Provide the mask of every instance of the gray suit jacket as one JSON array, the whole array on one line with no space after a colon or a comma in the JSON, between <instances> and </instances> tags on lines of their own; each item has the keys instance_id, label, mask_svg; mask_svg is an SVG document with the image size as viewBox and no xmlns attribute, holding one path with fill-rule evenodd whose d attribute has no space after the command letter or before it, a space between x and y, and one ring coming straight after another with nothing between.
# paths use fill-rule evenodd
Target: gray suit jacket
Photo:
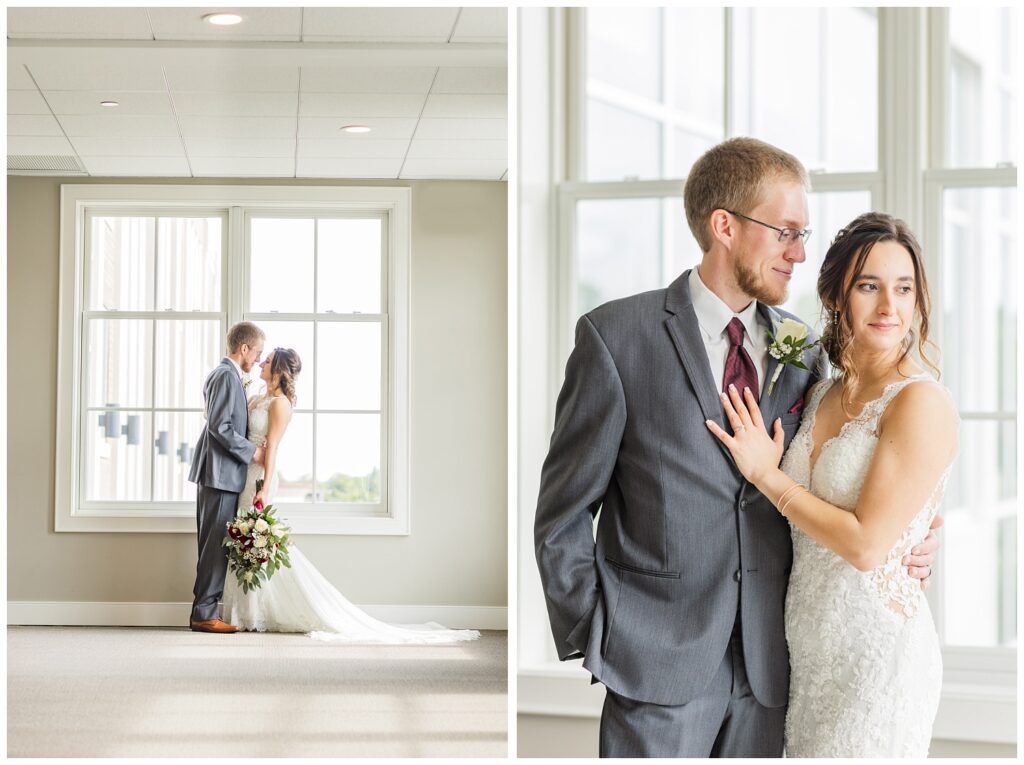
<instances>
[{"instance_id":1,"label":"gray suit jacket","mask_svg":"<svg viewBox=\"0 0 1024 765\"><path fill-rule=\"evenodd\" d=\"M551 445L543 467L535 526L536 554L559 658L584 658L584 667L609 688L628 698L664 705L686 704L708 685L723 658L739 609L746 667L754 697L768 708L787 704L789 667L782 615L792 555L788 523L767 499L743 479L727 450L703 424L710 418L728 431L688 289L688 270L668 287L604 304L581 318L558 401ZM781 416L787 446L799 426L802 397L816 378L799 368L785 366L771 396L765 391L778 362L771 358L759 401L766 424ZM758 304L761 315L777 321L792 314ZM803 363L815 370L818 348L808 352ZM600 512L594 541L593 516Z\"/></svg>"},{"instance_id":2,"label":"gray suit jacket","mask_svg":"<svg viewBox=\"0 0 1024 765\"><path fill-rule=\"evenodd\" d=\"M197 442L188 480L203 486L238 493L245 487L247 467L255 454L256 446L246 438L248 423L248 412L245 394L236 369L226 357L208 376L204 384L204 395L206 407L206 422Z\"/></svg>"}]
</instances>

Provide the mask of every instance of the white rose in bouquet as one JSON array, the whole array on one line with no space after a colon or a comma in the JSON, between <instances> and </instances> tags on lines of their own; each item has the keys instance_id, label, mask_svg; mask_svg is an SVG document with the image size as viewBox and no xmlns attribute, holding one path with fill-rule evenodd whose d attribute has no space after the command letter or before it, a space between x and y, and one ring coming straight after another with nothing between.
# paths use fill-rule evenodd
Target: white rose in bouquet
<instances>
[{"instance_id":1,"label":"white rose in bouquet","mask_svg":"<svg viewBox=\"0 0 1024 765\"><path fill-rule=\"evenodd\" d=\"M266 536L261 535L257 535L254 539L253 546L256 548L264 548L268 545L268 540Z\"/></svg>"},{"instance_id":2,"label":"white rose in bouquet","mask_svg":"<svg viewBox=\"0 0 1024 765\"><path fill-rule=\"evenodd\" d=\"M247 536L251 532L251 527L249 523L244 521L238 524L238 528L243 536Z\"/></svg>"},{"instance_id":3,"label":"white rose in bouquet","mask_svg":"<svg viewBox=\"0 0 1024 765\"><path fill-rule=\"evenodd\" d=\"M274 537L279 538L283 537L285 532L284 527L280 524L275 524L270 527L270 532Z\"/></svg>"},{"instance_id":4,"label":"white rose in bouquet","mask_svg":"<svg viewBox=\"0 0 1024 765\"><path fill-rule=\"evenodd\" d=\"M266 521L261 518L256 521L255 525L255 529L258 533L263 534L267 532L270 528L270 525Z\"/></svg>"}]
</instances>

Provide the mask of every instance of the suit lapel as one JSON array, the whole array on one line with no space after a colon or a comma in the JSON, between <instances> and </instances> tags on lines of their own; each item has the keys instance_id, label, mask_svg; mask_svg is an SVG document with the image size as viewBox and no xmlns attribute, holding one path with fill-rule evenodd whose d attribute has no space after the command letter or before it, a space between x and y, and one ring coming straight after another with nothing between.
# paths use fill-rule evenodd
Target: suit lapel
<instances>
[{"instance_id":1,"label":"suit lapel","mask_svg":"<svg viewBox=\"0 0 1024 765\"><path fill-rule=\"evenodd\" d=\"M781 394L781 389L784 384L789 370L784 366L770 396L768 394L770 383L779 365L779 361L769 355L765 378L762 382L762 387L759 399L759 406L761 415L769 434L773 434L772 423L779 414L779 404L784 398ZM761 316L765 319L768 326L774 329L775 323L781 321L779 314L771 307L758 302L757 309Z\"/></svg>"},{"instance_id":2,"label":"suit lapel","mask_svg":"<svg viewBox=\"0 0 1024 765\"><path fill-rule=\"evenodd\" d=\"M704 417L725 428L723 411L697 318L690 298L688 282L690 272L688 269L668 287L665 308L673 314L665 321L665 325L675 346L685 372L695 393ZM731 455L725 445L715 437L716 443L731 460Z\"/></svg>"}]
</instances>

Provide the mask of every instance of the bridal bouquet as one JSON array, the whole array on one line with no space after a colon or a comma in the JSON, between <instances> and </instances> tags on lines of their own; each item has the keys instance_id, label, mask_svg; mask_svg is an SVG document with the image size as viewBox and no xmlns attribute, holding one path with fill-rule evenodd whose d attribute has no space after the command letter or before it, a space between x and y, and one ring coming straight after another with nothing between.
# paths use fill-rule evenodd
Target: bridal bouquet
<instances>
[{"instance_id":1,"label":"bridal bouquet","mask_svg":"<svg viewBox=\"0 0 1024 765\"><path fill-rule=\"evenodd\" d=\"M222 545L228 548L228 569L234 573L241 588L246 593L260 586L282 567L291 567L287 550L290 528L283 525L280 519L273 517L276 511L272 505L265 506L258 500L253 507L227 524L227 533ZM262 487L263 479L256 483L257 493Z\"/></svg>"}]
</instances>

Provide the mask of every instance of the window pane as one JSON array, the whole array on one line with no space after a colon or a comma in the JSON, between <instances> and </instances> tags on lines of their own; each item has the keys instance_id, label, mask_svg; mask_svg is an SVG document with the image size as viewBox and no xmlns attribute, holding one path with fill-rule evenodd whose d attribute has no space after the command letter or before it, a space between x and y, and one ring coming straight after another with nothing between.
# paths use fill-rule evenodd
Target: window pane
<instances>
[{"instance_id":1,"label":"window pane","mask_svg":"<svg viewBox=\"0 0 1024 765\"><path fill-rule=\"evenodd\" d=\"M663 213L668 221L671 239L671 260L668 266L668 273L663 275L663 287L667 285L686 270L694 267L700 263L703 254L688 225L685 214L682 198L669 198L662 201Z\"/></svg>"},{"instance_id":2,"label":"window pane","mask_svg":"<svg viewBox=\"0 0 1024 765\"><path fill-rule=\"evenodd\" d=\"M591 98L588 102L586 149L587 179L592 180L620 180L628 178L653 179L661 177L660 127L657 121Z\"/></svg>"},{"instance_id":3,"label":"window pane","mask_svg":"<svg viewBox=\"0 0 1024 765\"><path fill-rule=\"evenodd\" d=\"M381 274L382 222L380 218L367 219L318 219L318 239L317 306L319 312L352 313L381 313Z\"/></svg>"},{"instance_id":4,"label":"window pane","mask_svg":"<svg viewBox=\"0 0 1024 765\"><path fill-rule=\"evenodd\" d=\"M958 457L954 463L943 509L946 521L942 533L944 552L942 579L945 613L951 615L945 621L945 644L980 646L1013 645L1016 640L1016 506L1016 421L963 421L961 425Z\"/></svg>"},{"instance_id":5,"label":"window pane","mask_svg":"<svg viewBox=\"0 0 1024 765\"><path fill-rule=\"evenodd\" d=\"M313 415L306 413L294 413L280 444L276 468L279 483L277 493L271 500L275 503L309 503L313 501Z\"/></svg>"},{"instance_id":6,"label":"window pane","mask_svg":"<svg viewBox=\"0 0 1024 765\"><path fill-rule=\"evenodd\" d=\"M203 409L203 387L206 377L226 354L224 335L220 321L156 320L156 407Z\"/></svg>"},{"instance_id":7,"label":"window pane","mask_svg":"<svg viewBox=\"0 0 1024 765\"><path fill-rule=\"evenodd\" d=\"M667 10L671 44L666 52L668 59L668 70L673 83L671 97L673 106L692 123L702 126L713 144L724 138L724 29L725 13L723 8L671 8Z\"/></svg>"},{"instance_id":8,"label":"window pane","mask_svg":"<svg viewBox=\"0 0 1024 765\"><path fill-rule=\"evenodd\" d=\"M722 140L722 135L711 137L699 135L677 128L673 133L673 143L671 147L672 157L672 176L676 178L685 178L689 173L695 161L710 148Z\"/></svg>"},{"instance_id":9,"label":"window pane","mask_svg":"<svg viewBox=\"0 0 1024 765\"><path fill-rule=\"evenodd\" d=\"M609 300L664 286L662 276L661 199L636 199L632 200L583 200L577 203L576 237L577 289L577 314L580 315Z\"/></svg>"},{"instance_id":10,"label":"window pane","mask_svg":"<svg viewBox=\"0 0 1024 765\"><path fill-rule=\"evenodd\" d=\"M250 229L250 312L312 312L314 291L314 221L310 219L252 218Z\"/></svg>"},{"instance_id":11,"label":"window pane","mask_svg":"<svg viewBox=\"0 0 1024 765\"><path fill-rule=\"evenodd\" d=\"M147 411L107 411L89 410L86 415L85 427L83 435L85 457L84 464L85 501L123 501L134 500L149 501L151 492L150 481L151 452L149 446L153 442L151 413Z\"/></svg>"},{"instance_id":12,"label":"window pane","mask_svg":"<svg viewBox=\"0 0 1024 765\"><path fill-rule=\"evenodd\" d=\"M88 310L149 310L153 308L154 288L155 219L151 217L91 217L90 247L88 269L89 295Z\"/></svg>"},{"instance_id":13,"label":"window pane","mask_svg":"<svg viewBox=\"0 0 1024 765\"><path fill-rule=\"evenodd\" d=\"M836 192L814 193L808 194L811 236L805 248L806 260L795 265L787 299L783 305L785 309L793 313L820 332L822 328L820 303L817 294L817 280L825 254L839 230L859 215L872 209L870 191L852 191L848 192Z\"/></svg>"},{"instance_id":14,"label":"window pane","mask_svg":"<svg viewBox=\"0 0 1024 765\"><path fill-rule=\"evenodd\" d=\"M943 202L943 257L942 336L940 345L943 362L943 381L952 391L958 406L967 412L1015 411L1017 352L1017 276L1016 189L985 189L950 189L945 191Z\"/></svg>"},{"instance_id":15,"label":"window pane","mask_svg":"<svg viewBox=\"0 0 1024 765\"><path fill-rule=\"evenodd\" d=\"M222 264L222 219L218 217L201 218L160 218L157 223L158 239L157 310L206 311L219 311L221 306Z\"/></svg>"},{"instance_id":16,"label":"window pane","mask_svg":"<svg viewBox=\"0 0 1024 765\"><path fill-rule=\"evenodd\" d=\"M998 163L1016 162L1016 143L1013 117L1016 103L1016 43L1017 11L1012 8L970 6L949 8L949 60L947 114L950 129L946 157L951 166L960 167L994 166Z\"/></svg>"},{"instance_id":17,"label":"window pane","mask_svg":"<svg viewBox=\"0 0 1024 765\"><path fill-rule=\"evenodd\" d=\"M656 100L661 97L661 58L662 14L658 8L605 8L593 7L586 10L587 64L587 81L596 81L613 86L634 95Z\"/></svg>"},{"instance_id":18,"label":"window pane","mask_svg":"<svg viewBox=\"0 0 1024 765\"><path fill-rule=\"evenodd\" d=\"M877 168L877 66L878 52L877 15L873 8L735 8L734 15L733 74L733 134L754 136L793 153L809 168L821 168L830 171L869 171Z\"/></svg>"},{"instance_id":19,"label":"window pane","mask_svg":"<svg viewBox=\"0 0 1024 765\"><path fill-rule=\"evenodd\" d=\"M379 410L381 406L381 325L376 322L332 322L318 324L318 348L320 352L317 367L318 409L358 409Z\"/></svg>"},{"instance_id":20,"label":"window pane","mask_svg":"<svg viewBox=\"0 0 1024 765\"><path fill-rule=\"evenodd\" d=\"M199 413L184 413L156 412L155 417L156 432L153 443L154 457L154 501L196 501L196 485L187 481L196 442L205 424L204 416Z\"/></svg>"},{"instance_id":21,"label":"window pane","mask_svg":"<svg viewBox=\"0 0 1024 765\"><path fill-rule=\"evenodd\" d=\"M313 322L306 321L290 322L261 322L259 324L266 336L263 358L276 347L291 348L297 352L302 365L302 369L296 380L296 408L309 409L314 408L313 391L313 382L316 371L316 362L313 351ZM257 378L260 373L259 367L254 367L252 374Z\"/></svg>"},{"instance_id":22,"label":"window pane","mask_svg":"<svg viewBox=\"0 0 1024 765\"><path fill-rule=\"evenodd\" d=\"M363 502L378 503L381 498L380 463L381 446L380 437L380 415L374 414L317 415L317 485L318 499L328 502Z\"/></svg>"},{"instance_id":23,"label":"window pane","mask_svg":"<svg viewBox=\"0 0 1024 765\"><path fill-rule=\"evenodd\" d=\"M88 390L87 401L89 406L128 407L149 407L152 400L153 334L153 322L149 320L121 319L94 319L87 323L88 343L84 359L88 376Z\"/></svg>"}]
</instances>

